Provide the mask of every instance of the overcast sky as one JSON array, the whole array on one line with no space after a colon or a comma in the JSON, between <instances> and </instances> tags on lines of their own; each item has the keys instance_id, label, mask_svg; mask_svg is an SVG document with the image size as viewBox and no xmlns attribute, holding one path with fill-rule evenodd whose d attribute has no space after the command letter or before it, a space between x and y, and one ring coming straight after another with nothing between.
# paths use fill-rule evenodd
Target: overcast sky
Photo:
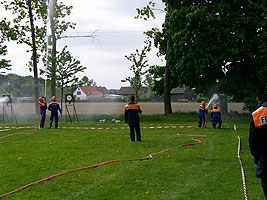
<instances>
[{"instance_id":1,"label":"overcast sky","mask_svg":"<svg viewBox=\"0 0 267 200\"><path fill-rule=\"evenodd\" d=\"M164 12L156 11L156 19L151 19L146 21L142 19L134 19L137 13L136 10L137 7L142 8L150 1L146 0L99 0L95 1L91 0L77 0L73 1L61 0L67 5L73 6L72 14L67 18L70 21L77 23L76 29L66 32L65 35L89 35L96 31L95 35L97 39L87 38L71 38L58 40L57 45L59 51L67 44L68 49L75 58L81 61L81 64L87 68L84 73L79 73L78 77L87 76L95 81L98 86L104 86L109 89L116 89L130 84L126 83L120 81L132 74L129 69L132 63L123 56L134 53L135 49L142 49L146 38L143 32L154 27L161 28L164 18ZM8 43L8 54L7 58L11 60L12 68L12 73L16 73L20 75L32 75L26 64L31 54L25 52L26 48L15 43ZM161 58L156 57L157 49L148 55L149 65L159 64L163 66L164 62ZM163 9L165 7L160 0L154 0L157 8ZM38 67L42 68L41 62Z\"/></svg>"}]
</instances>

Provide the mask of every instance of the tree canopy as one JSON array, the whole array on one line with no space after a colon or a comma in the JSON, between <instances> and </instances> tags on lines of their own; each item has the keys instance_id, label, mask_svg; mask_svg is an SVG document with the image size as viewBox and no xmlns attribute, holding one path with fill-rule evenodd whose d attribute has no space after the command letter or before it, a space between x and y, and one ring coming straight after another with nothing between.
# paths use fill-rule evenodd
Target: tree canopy
<instances>
[{"instance_id":1,"label":"tree canopy","mask_svg":"<svg viewBox=\"0 0 267 200\"><path fill-rule=\"evenodd\" d=\"M79 80L78 85L81 86L96 86L96 82L92 79L90 79L86 76L84 76Z\"/></svg>"},{"instance_id":2,"label":"tree canopy","mask_svg":"<svg viewBox=\"0 0 267 200\"><path fill-rule=\"evenodd\" d=\"M137 48L135 53L131 53L129 56L125 55L126 59L132 62L132 66L130 68L134 75L128 77L123 80L122 81L122 82L126 82L128 81L133 89L135 90L136 96L138 99L138 92L142 86L142 85L146 82L142 81L142 76L146 73L142 70L145 68L149 66L148 61L149 60L146 60L147 55L146 55L148 51L150 51L151 44L149 41L144 47L140 53L138 49Z\"/></svg>"},{"instance_id":3,"label":"tree canopy","mask_svg":"<svg viewBox=\"0 0 267 200\"><path fill-rule=\"evenodd\" d=\"M247 108L253 109L256 93L266 94L267 82L265 76L267 69L267 6L266 1L228 1L224 0L216 1L174 0L162 0L168 5L168 9L162 31L153 30L148 33L154 40L156 46L159 47L159 52L163 55L168 54L167 64L171 72L171 87L183 86L184 85L194 88L197 93L205 96L209 96L214 93L222 93L229 96L232 96L234 100L247 102ZM162 91L162 82L165 75L161 66L150 70L157 79L155 84L157 91ZM170 42L169 51L168 50L168 41Z\"/></svg>"},{"instance_id":4,"label":"tree canopy","mask_svg":"<svg viewBox=\"0 0 267 200\"><path fill-rule=\"evenodd\" d=\"M14 30L9 30L10 22L5 19L4 18L1 22L0 20L0 56L3 56L1 60L0 58L0 70L5 69L5 70L9 70L11 69L10 60L7 60L3 58L3 57L7 55L7 45L4 45L4 42L8 40L16 40L17 36L16 31ZM4 71L0 71L0 73L4 73Z\"/></svg>"}]
</instances>

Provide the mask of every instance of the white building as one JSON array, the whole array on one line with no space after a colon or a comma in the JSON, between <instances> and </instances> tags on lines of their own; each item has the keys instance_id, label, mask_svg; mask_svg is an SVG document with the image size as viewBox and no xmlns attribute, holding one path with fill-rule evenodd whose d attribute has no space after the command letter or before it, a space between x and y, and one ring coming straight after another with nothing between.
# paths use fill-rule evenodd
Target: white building
<instances>
[{"instance_id":1,"label":"white building","mask_svg":"<svg viewBox=\"0 0 267 200\"><path fill-rule=\"evenodd\" d=\"M96 87L92 86L82 86L78 87L74 92L73 95L74 95L76 100L81 100L94 99L101 98L105 95L104 94L97 90Z\"/></svg>"}]
</instances>

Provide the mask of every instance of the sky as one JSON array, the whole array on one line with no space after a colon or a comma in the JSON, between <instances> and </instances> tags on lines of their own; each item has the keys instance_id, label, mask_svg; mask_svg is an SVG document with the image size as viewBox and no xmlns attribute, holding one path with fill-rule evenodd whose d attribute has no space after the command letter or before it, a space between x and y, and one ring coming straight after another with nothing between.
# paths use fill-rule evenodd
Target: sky
<instances>
[{"instance_id":1,"label":"sky","mask_svg":"<svg viewBox=\"0 0 267 200\"><path fill-rule=\"evenodd\" d=\"M65 32L65 36L82 36L91 35L94 31L96 39L86 37L78 38L62 38L57 41L57 49L61 50L66 44L73 57L81 61L81 64L88 68L82 73L78 73L78 77L86 76L96 82L97 86L103 86L109 89L118 89L122 86L128 86L130 83L122 83L121 80L133 75L129 67L133 64L124 57L129 54L134 53L136 49L142 50L144 45L144 41L146 37L143 32L152 28L152 27L161 28L164 20L164 12L159 11L155 11L156 19L142 20L144 19L133 19L137 14L136 8L141 8L147 5L150 0L99 0L95 1L91 0L77 0L73 1L61 0L64 4L73 6L72 13L66 19L77 24L75 29ZM26 53L27 48L23 45L19 45L14 42L8 44L8 55L6 58L11 60L12 70L6 73L15 73L21 75L33 75L29 71L26 65L30 57L30 53ZM150 65L164 65L164 59L156 57L157 49L153 49L153 51L149 53L147 58ZM164 4L159 0L154 0L157 9L164 9ZM42 62L38 67L43 68Z\"/></svg>"}]
</instances>

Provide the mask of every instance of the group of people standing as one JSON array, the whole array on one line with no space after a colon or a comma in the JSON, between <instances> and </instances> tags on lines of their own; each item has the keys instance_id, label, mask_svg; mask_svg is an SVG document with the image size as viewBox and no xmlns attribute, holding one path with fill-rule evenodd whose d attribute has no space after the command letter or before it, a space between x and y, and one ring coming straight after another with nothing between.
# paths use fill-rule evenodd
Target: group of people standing
<instances>
[{"instance_id":1,"label":"group of people standing","mask_svg":"<svg viewBox=\"0 0 267 200\"><path fill-rule=\"evenodd\" d=\"M204 101L203 100L199 108L199 122L198 127L201 128L206 128L207 123L207 119L208 109L206 106L206 102ZM212 111L211 109L211 119L212 127L215 128L216 128L218 122L218 127L220 130L222 122L221 117L221 112L218 108L217 104L214 104L213 109Z\"/></svg>"},{"instance_id":2,"label":"group of people standing","mask_svg":"<svg viewBox=\"0 0 267 200\"><path fill-rule=\"evenodd\" d=\"M56 100L56 98L54 95L52 98L52 102L50 103L48 107L47 106L46 98L45 97L41 97L39 98L40 110L41 117L40 121L39 128L44 128L45 121L46 117L46 110L49 109L47 110L51 111L49 126L49 129L52 128L53 119L55 118L55 128L58 128L58 110L62 115L62 111L59 104Z\"/></svg>"},{"instance_id":3,"label":"group of people standing","mask_svg":"<svg viewBox=\"0 0 267 200\"><path fill-rule=\"evenodd\" d=\"M140 123L139 116L142 112L141 108L140 107L135 101L135 97L131 96L130 100L131 102L125 106L125 115L124 113L125 122L128 123L130 130L130 137L131 141L135 141L135 134L136 132L137 141L141 141ZM213 109L212 111L211 109L211 117L212 127L216 129L217 123L220 130L222 122L221 117L221 112L218 108L217 104L214 104ZM201 128L203 123L203 128L206 128L208 108L206 106L206 102L204 101L203 100L199 108L199 123L198 127Z\"/></svg>"}]
</instances>

